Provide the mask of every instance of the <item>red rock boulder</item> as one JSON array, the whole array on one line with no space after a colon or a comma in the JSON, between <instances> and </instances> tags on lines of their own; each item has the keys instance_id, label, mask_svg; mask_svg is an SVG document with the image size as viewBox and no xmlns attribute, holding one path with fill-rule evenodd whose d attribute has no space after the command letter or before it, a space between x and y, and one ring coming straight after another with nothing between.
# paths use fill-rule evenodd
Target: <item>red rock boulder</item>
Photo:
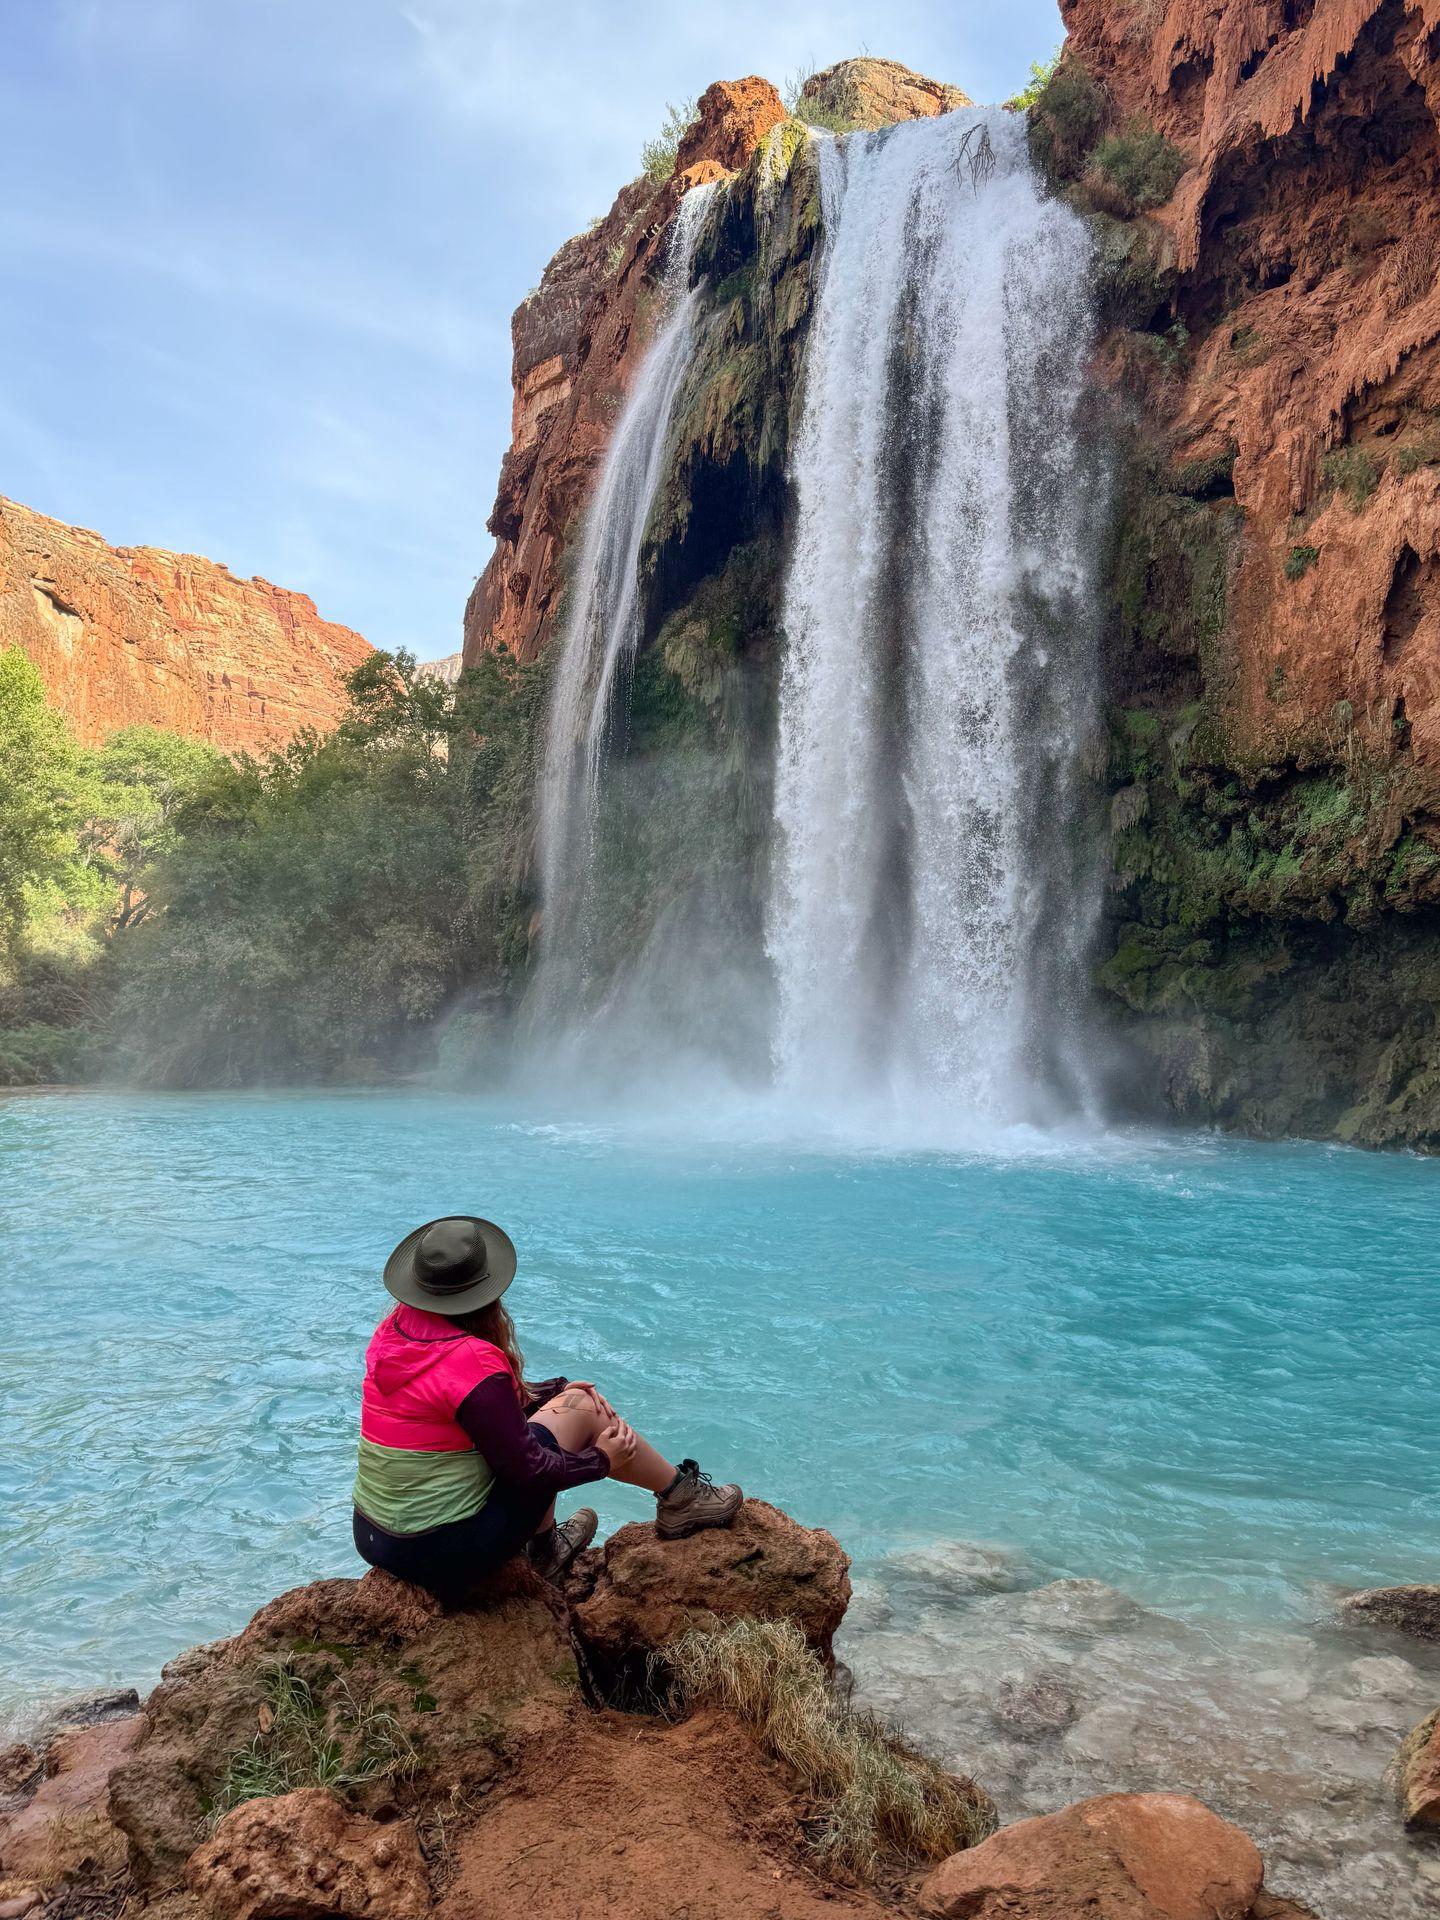
<instances>
[{"instance_id":1,"label":"red rock boulder","mask_svg":"<svg viewBox=\"0 0 1440 1920\"><path fill-rule=\"evenodd\" d=\"M849 59L808 77L801 91L802 102L812 105L837 122L855 128L876 129L905 121L930 118L973 104L959 88L923 76L895 61L870 57Z\"/></svg>"},{"instance_id":2,"label":"red rock boulder","mask_svg":"<svg viewBox=\"0 0 1440 1920\"><path fill-rule=\"evenodd\" d=\"M645 1690L650 1656L693 1626L709 1626L740 1617L792 1620L821 1659L831 1660L831 1643L850 1599L849 1559L829 1532L803 1527L766 1502L746 1500L732 1527L705 1531L681 1541L661 1542L650 1523L633 1523L616 1531L600 1553L588 1557L571 1597L573 1625L596 1691L607 1699L621 1699Z\"/></svg>"},{"instance_id":3,"label":"red rock boulder","mask_svg":"<svg viewBox=\"0 0 1440 1920\"><path fill-rule=\"evenodd\" d=\"M1386 1627L1419 1640L1440 1642L1440 1584L1370 1588L1349 1596L1342 1604L1342 1610L1347 1617Z\"/></svg>"},{"instance_id":4,"label":"red rock boulder","mask_svg":"<svg viewBox=\"0 0 1440 1920\"><path fill-rule=\"evenodd\" d=\"M681 141L676 158L676 171L679 175L707 160L728 172L742 168L770 129L789 117L777 91L769 81L754 75L739 80L716 82L706 89L697 103L697 117Z\"/></svg>"},{"instance_id":5,"label":"red rock boulder","mask_svg":"<svg viewBox=\"0 0 1440 1920\"><path fill-rule=\"evenodd\" d=\"M143 1708L143 1738L109 1782L109 1814L126 1839L132 1885L151 1902L181 1886L190 1857L207 1839L207 1815L236 1756L255 1745L290 1779L313 1779L313 1749L275 1714L274 1679L281 1668L301 1687L348 1777L334 1792L356 1816L387 1812L400 1793L406 1805L463 1781L475 1793L509 1766L512 1732L538 1733L558 1725L574 1696L574 1664L560 1598L521 1561L502 1571L464 1610L443 1613L428 1594L383 1574L326 1580L288 1591L260 1610L236 1638L195 1649L171 1664ZM374 1767L366 1757L366 1714L381 1713L397 1744L393 1763Z\"/></svg>"},{"instance_id":6,"label":"red rock boulder","mask_svg":"<svg viewBox=\"0 0 1440 1920\"><path fill-rule=\"evenodd\" d=\"M1413 1829L1430 1830L1440 1829L1440 1710L1436 1711L1412 1732L1404 1744L1399 1769L1399 1788L1403 1815L1407 1826Z\"/></svg>"},{"instance_id":7,"label":"red rock boulder","mask_svg":"<svg viewBox=\"0 0 1440 1920\"><path fill-rule=\"evenodd\" d=\"M223 1817L212 1838L193 1853L186 1871L186 1883L205 1911L220 1920L382 1920L419 1920L429 1907L428 1881L414 1828L407 1820L384 1824L346 1812L332 1794L321 1788L306 1788L282 1796L248 1801Z\"/></svg>"},{"instance_id":8,"label":"red rock boulder","mask_svg":"<svg viewBox=\"0 0 1440 1920\"><path fill-rule=\"evenodd\" d=\"M923 1912L948 1920L1107 1920L1249 1920L1262 1887L1263 1861L1249 1838L1190 1796L1173 1794L1121 1795L1083 1801L1052 1815L1025 1820L1004 1829L974 1849L951 1856L927 1877L920 1892Z\"/></svg>"},{"instance_id":9,"label":"red rock boulder","mask_svg":"<svg viewBox=\"0 0 1440 1920\"><path fill-rule=\"evenodd\" d=\"M44 1777L26 1804L0 1818L0 1879L53 1884L89 1865L107 1871L124 1864L125 1841L109 1817L107 1803L111 1776L132 1751L144 1725L139 1715L64 1732L52 1743L45 1757Z\"/></svg>"},{"instance_id":10,"label":"red rock boulder","mask_svg":"<svg viewBox=\"0 0 1440 1920\"><path fill-rule=\"evenodd\" d=\"M442 1611L439 1602L427 1591L374 1568L359 1579L332 1578L288 1590L262 1607L239 1635L225 1645L225 1654L232 1662L244 1661L267 1646L304 1640L348 1643L353 1641L398 1643L423 1632L437 1621Z\"/></svg>"}]
</instances>

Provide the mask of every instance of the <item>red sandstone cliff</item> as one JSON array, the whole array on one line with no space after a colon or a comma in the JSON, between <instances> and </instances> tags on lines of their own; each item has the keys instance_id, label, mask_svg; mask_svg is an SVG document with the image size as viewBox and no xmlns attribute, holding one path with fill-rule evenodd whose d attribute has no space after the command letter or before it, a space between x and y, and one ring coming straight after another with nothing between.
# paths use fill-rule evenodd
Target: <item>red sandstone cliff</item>
<instances>
[{"instance_id":1,"label":"red sandstone cliff","mask_svg":"<svg viewBox=\"0 0 1440 1920\"><path fill-rule=\"evenodd\" d=\"M144 722L203 739L224 750L257 749L284 743L308 725L324 730L336 724L344 705L342 677L372 651L361 635L321 619L311 599L259 579L241 580L212 560L147 548L112 548L93 532L65 525L0 497L0 648L19 646L36 662L51 701L63 711L81 739L93 745L118 728Z\"/></svg>"},{"instance_id":2,"label":"red sandstone cliff","mask_svg":"<svg viewBox=\"0 0 1440 1920\"><path fill-rule=\"evenodd\" d=\"M697 119L679 146L674 177L659 186L642 177L622 189L608 215L593 230L566 243L549 263L538 290L518 309L512 321L514 402L512 434L489 527L498 546L465 611L465 658L470 662L484 649L505 644L527 661L541 651L551 634L562 590L562 556L596 478L604 450L650 332L656 282L670 221L687 188L743 168L765 137L788 117L772 83L753 77L713 85L700 97ZM890 60L852 59L811 77L803 90L808 107L828 124L874 127L937 114L969 103L961 90L926 79Z\"/></svg>"},{"instance_id":3,"label":"red sandstone cliff","mask_svg":"<svg viewBox=\"0 0 1440 1920\"><path fill-rule=\"evenodd\" d=\"M1176 376L1152 404L1169 429L1175 463L1233 455L1233 487L1245 525L1219 655L1207 664L1208 692L1220 698L1232 751L1256 764L1333 747L1337 717L1369 753L1408 745L1418 766L1440 771L1440 68L1440 5L1434 0L1177 0L1148 12L1101 0L1062 0L1070 59L1083 63L1105 89L1110 126L1147 122L1175 143L1186 165L1168 202L1150 215L1179 274L1174 306L1188 331ZM1115 364L1122 377L1137 377L1120 342Z\"/></svg>"},{"instance_id":4,"label":"red sandstone cliff","mask_svg":"<svg viewBox=\"0 0 1440 1920\"><path fill-rule=\"evenodd\" d=\"M469 663L484 649L505 645L529 661L549 638L560 596L562 552L597 475L603 453L648 336L655 294L654 280L669 224L686 189L740 167L769 130L787 117L771 83L752 77L710 86L699 101L698 118L681 143L672 179L658 185L642 176L622 189L607 216L592 230L567 242L550 261L537 291L517 310L512 320L514 397L511 445L502 466L497 499L489 523L497 548L466 606L464 652Z\"/></svg>"}]
</instances>

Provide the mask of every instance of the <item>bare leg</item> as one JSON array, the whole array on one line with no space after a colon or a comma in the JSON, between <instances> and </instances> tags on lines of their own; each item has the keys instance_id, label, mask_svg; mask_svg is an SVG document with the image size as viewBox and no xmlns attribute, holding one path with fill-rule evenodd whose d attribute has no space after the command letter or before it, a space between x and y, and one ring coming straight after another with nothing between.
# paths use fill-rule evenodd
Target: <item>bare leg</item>
<instances>
[{"instance_id":1,"label":"bare leg","mask_svg":"<svg viewBox=\"0 0 1440 1920\"><path fill-rule=\"evenodd\" d=\"M578 1451L594 1445L597 1436L608 1423L589 1394L571 1387L549 1402L532 1417L532 1424L545 1426L567 1451ZM646 1440L637 1434L634 1455L627 1465L613 1474L614 1478L658 1494L667 1490L676 1479L677 1469Z\"/></svg>"}]
</instances>

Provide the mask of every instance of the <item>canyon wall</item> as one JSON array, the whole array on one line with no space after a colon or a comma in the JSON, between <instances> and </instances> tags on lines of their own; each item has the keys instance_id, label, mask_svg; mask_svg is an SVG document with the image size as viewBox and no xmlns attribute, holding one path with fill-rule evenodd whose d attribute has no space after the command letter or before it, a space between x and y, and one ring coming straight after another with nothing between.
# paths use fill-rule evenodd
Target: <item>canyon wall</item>
<instances>
[{"instance_id":1,"label":"canyon wall","mask_svg":"<svg viewBox=\"0 0 1440 1920\"><path fill-rule=\"evenodd\" d=\"M468 664L483 650L506 646L526 661L535 658L553 635L562 592L564 557L578 539L577 519L594 485L609 436L654 324L658 280L671 223L686 190L743 166L770 130L787 118L779 96L768 82L754 77L710 86L699 102L697 120L683 140L671 178L659 183L642 175L622 189L606 217L557 251L537 288L512 317L513 379L512 441L503 461L497 498L488 524L497 546L466 607L463 650Z\"/></svg>"},{"instance_id":2,"label":"canyon wall","mask_svg":"<svg viewBox=\"0 0 1440 1920\"><path fill-rule=\"evenodd\" d=\"M1111 473L1111 525L1102 571L1104 740L1092 759L1105 900L1095 950L1097 1052L1113 1109L1382 1145L1440 1146L1440 149L1434 0L1068 1L1066 54L1029 116L1036 165L1091 225L1101 326L1089 430ZM711 88L670 182L632 182L597 229L563 247L515 321L515 433L492 523L498 549L466 612L466 660L498 645L543 658L558 627L584 505L654 314L668 227L684 186L731 172L694 253L704 311L641 561L644 635L631 686L611 851L631 870L627 912L604 940L617 971L674 909L678 875L699 875L754 923L768 855L781 585L794 508L789 472L821 224L813 140L763 81ZM881 62L854 61L810 81L802 113L831 130L946 109L964 97ZM685 783L656 774L658 748L685 757Z\"/></svg>"},{"instance_id":3,"label":"canyon wall","mask_svg":"<svg viewBox=\"0 0 1440 1920\"><path fill-rule=\"evenodd\" d=\"M1393 0L1172 0L1167 8L1068 0L1066 54L1032 118L1036 158L1093 224L1109 329L1100 360L1116 453L1116 508L1106 627L1110 719L1110 897L1099 971L1130 1053L1121 1083L1181 1113L1268 1133L1324 1133L1371 1144L1440 1143L1440 152L1436 6Z\"/></svg>"},{"instance_id":4,"label":"canyon wall","mask_svg":"<svg viewBox=\"0 0 1440 1920\"><path fill-rule=\"evenodd\" d=\"M342 678L372 651L357 633L321 619L311 599L260 579L240 580L210 560L148 548L114 548L93 532L63 524L0 497L0 649L19 646L36 662L49 698L88 745L120 728L145 723L202 739L223 750L256 750L282 744L307 727L330 730L345 707Z\"/></svg>"},{"instance_id":5,"label":"canyon wall","mask_svg":"<svg viewBox=\"0 0 1440 1920\"><path fill-rule=\"evenodd\" d=\"M488 526L498 545L465 610L465 658L504 644L526 661L541 652L554 632L563 592L566 559L578 542L578 524L623 400L654 327L660 272L674 214L686 190L706 181L742 174L727 255L731 283L722 286L741 365L748 343L741 269L754 270L736 242L754 241L755 199L783 200L787 172L805 138L805 125L790 117L772 83L754 76L712 85L699 99L696 119L679 146L674 174L661 184L642 176L621 189L608 215L556 252L538 287L513 316L513 433ZM938 114L969 103L960 89L930 81L891 61L868 58L839 63L806 81L804 111L830 126L871 127ZM714 395L710 419L692 422L699 439L688 443L707 467L718 463L706 436L713 426L733 447L756 423L745 414L744 395ZM769 445L762 463L776 468L784 447ZM728 530L717 524L715 541L730 545ZM702 499L691 506L698 519L710 509ZM801 327L808 314L797 309L791 321Z\"/></svg>"}]
</instances>

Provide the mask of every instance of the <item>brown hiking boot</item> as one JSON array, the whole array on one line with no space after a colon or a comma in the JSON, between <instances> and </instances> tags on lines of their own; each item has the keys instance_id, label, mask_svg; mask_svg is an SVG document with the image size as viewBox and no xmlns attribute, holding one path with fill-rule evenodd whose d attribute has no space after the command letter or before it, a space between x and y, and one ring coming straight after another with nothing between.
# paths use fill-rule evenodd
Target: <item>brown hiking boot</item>
<instances>
[{"instance_id":1,"label":"brown hiking boot","mask_svg":"<svg viewBox=\"0 0 1440 1920\"><path fill-rule=\"evenodd\" d=\"M526 1550L532 1566L542 1578L552 1583L558 1581L570 1567L577 1555L589 1545L598 1528L598 1514L588 1507L579 1510L563 1523L532 1539Z\"/></svg>"},{"instance_id":2,"label":"brown hiking boot","mask_svg":"<svg viewBox=\"0 0 1440 1920\"><path fill-rule=\"evenodd\" d=\"M715 1486L710 1477L701 1471L694 1460L681 1462L678 1478L669 1491L657 1497L656 1535L663 1540L680 1539L707 1528L727 1526L733 1521L743 1501L742 1488L733 1484Z\"/></svg>"}]
</instances>

